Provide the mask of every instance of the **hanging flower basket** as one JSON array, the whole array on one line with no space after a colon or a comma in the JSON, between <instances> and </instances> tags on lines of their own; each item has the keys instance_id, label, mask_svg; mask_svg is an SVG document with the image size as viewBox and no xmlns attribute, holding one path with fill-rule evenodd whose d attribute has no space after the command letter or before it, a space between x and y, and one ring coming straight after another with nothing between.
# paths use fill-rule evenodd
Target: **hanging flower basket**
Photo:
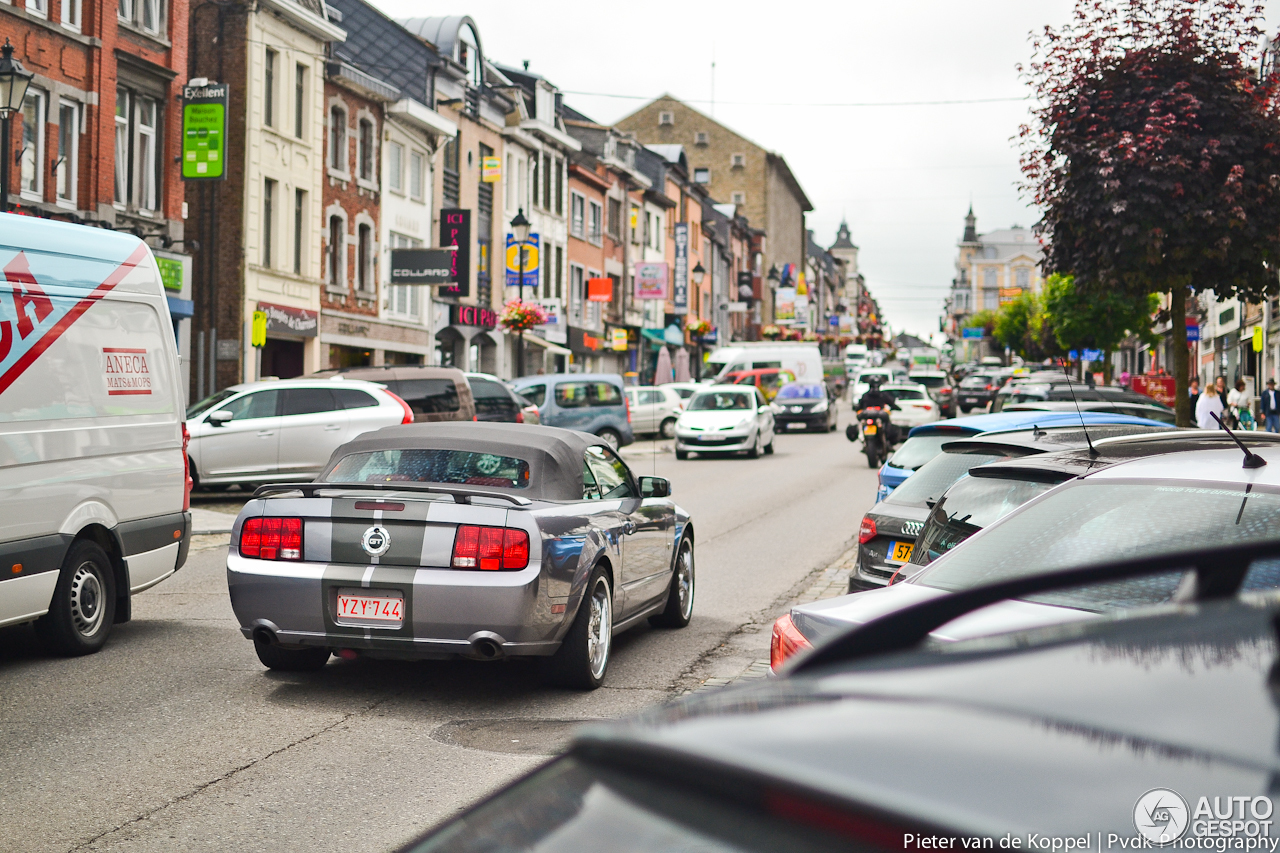
<instances>
[{"instance_id":1,"label":"hanging flower basket","mask_svg":"<svg viewBox=\"0 0 1280 853\"><path fill-rule=\"evenodd\" d=\"M686 321L685 329L693 336L698 337L705 335L712 329L711 322L694 317L689 317Z\"/></svg>"},{"instance_id":2,"label":"hanging flower basket","mask_svg":"<svg viewBox=\"0 0 1280 853\"><path fill-rule=\"evenodd\" d=\"M539 305L535 303L523 302L517 299L509 302L504 306L500 319L501 324L510 331L525 331L534 327L545 324L549 318L547 312Z\"/></svg>"},{"instance_id":3,"label":"hanging flower basket","mask_svg":"<svg viewBox=\"0 0 1280 853\"><path fill-rule=\"evenodd\" d=\"M781 328L775 325L766 325L761 328L761 336L767 339L772 340L777 339L782 332Z\"/></svg>"}]
</instances>

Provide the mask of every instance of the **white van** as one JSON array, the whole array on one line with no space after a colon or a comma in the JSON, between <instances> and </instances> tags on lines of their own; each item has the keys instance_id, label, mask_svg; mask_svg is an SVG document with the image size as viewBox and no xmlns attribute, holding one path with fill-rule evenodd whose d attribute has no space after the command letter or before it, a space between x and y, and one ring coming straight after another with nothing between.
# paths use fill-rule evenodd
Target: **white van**
<instances>
[{"instance_id":1,"label":"white van","mask_svg":"<svg viewBox=\"0 0 1280 853\"><path fill-rule=\"evenodd\" d=\"M846 346L844 353L844 363L846 374L850 381L854 380L859 372L870 365L868 347L864 344L853 343Z\"/></svg>"},{"instance_id":2,"label":"white van","mask_svg":"<svg viewBox=\"0 0 1280 853\"><path fill-rule=\"evenodd\" d=\"M0 213L0 627L33 621L40 638L64 655L96 652L105 642L112 625L131 618L130 596L165 580L185 562L190 532L189 495L181 389L174 331L158 269L149 248L136 237L111 231Z\"/></svg>"},{"instance_id":3,"label":"white van","mask_svg":"<svg viewBox=\"0 0 1280 853\"><path fill-rule=\"evenodd\" d=\"M821 354L816 343L766 341L762 342L739 342L714 350L707 358L705 375L712 375L718 381L731 372L764 368L781 368L789 371L799 380L823 382L823 368Z\"/></svg>"}]
</instances>

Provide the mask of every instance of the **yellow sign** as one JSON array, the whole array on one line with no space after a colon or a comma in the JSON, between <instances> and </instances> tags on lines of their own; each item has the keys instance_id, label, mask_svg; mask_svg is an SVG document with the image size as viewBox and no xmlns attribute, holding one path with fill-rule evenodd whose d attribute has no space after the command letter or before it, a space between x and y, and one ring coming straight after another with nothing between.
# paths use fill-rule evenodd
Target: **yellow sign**
<instances>
[{"instance_id":1,"label":"yellow sign","mask_svg":"<svg viewBox=\"0 0 1280 853\"><path fill-rule=\"evenodd\" d=\"M539 268L540 258L540 251L537 242L531 241L524 244L525 255L524 260L524 271L526 275L532 273L536 274ZM506 248L506 263L507 271L513 275L518 276L520 272L520 245L511 239Z\"/></svg>"},{"instance_id":2,"label":"yellow sign","mask_svg":"<svg viewBox=\"0 0 1280 853\"><path fill-rule=\"evenodd\" d=\"M482 182L489 183L498 182L501 178L502 174L501 163L501 158L495 156L482 158Z\"/></svg>"},{"instance_id":3,"label":"yellow sign","mask_svg":"<svg viewBox=\"0 0 1280 853\"><path fill-rule=\"evenodd\" d=\"M628 334L626 329L620 328L613 328L611 331L611 349L615 351L626 351L628 348Z\"/></svg>"},{"instance_id":4,"label":"yellow sign","mask_svg":"<svg viewBox=\"0 0 1280 853\"><path fill-rule=\"evenodd\" d=\"M251 345L255 347L261 347L265 346L268 317L267 313L263 311L254 311L252 316L251 335Z\"/></svg>"},{"instance_id":5,"label":"yellow sign","mask_svg":"<svg viewBox=\"0 0 1280 853\"><path fill-rule=\"evenodd\" d=\"M1252 339L1252 348L1254 352L1262 352L1264 347L1264 335L1262 327L1254 327Z\"/></svg>"}]
</instances>

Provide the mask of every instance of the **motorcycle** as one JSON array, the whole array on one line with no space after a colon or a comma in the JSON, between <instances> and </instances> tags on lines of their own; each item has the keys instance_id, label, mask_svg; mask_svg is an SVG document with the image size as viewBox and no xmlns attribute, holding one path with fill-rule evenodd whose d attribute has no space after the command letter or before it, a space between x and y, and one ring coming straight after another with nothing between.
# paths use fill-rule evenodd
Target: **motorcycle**
<instances>
[{"instance_id":1,"label":"motorcycle","mask_svg":"<svg viewBox=\"0 0 1280 853\"><path fill-rule=\"evenodd\" d=\"M846 437L851 441L856 441L860 433L863 443L863 451L866 455L869 467L876 468L887 460L891 449L890 440L889 416L887 411L878 407L869 407L857 413L857 425L851 424L846 428Z\"/></svg>"}]
</instances>

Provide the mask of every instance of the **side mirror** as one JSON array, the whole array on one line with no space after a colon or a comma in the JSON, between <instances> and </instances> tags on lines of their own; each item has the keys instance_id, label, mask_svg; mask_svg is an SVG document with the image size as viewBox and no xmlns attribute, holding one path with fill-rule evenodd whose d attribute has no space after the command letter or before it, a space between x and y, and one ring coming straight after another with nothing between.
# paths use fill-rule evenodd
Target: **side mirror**
<instances>
[{"instance_id":1,"label":"side mirror","mask_svg":"<svg viewBox=\"0 0 1280 853\"><path fill-rule=\"evenodd\" d=\"M642 476L639 480L640 491L643 498L658 498L669 497L671 493L671 488L669 480L660 477Z\"/></svg>"},{"instance_id":2,"label":"side mirror","mask_svg":"<svg viewBox=\"0 0 1280 853\"><path fill-rule=\"evenodd\" d=\"M233 420L234 416L233 412L224 409L215 411L209 414L206 420L211 426L218 427L224 426L229 422Z\"/></svg>"}]
</instances>

